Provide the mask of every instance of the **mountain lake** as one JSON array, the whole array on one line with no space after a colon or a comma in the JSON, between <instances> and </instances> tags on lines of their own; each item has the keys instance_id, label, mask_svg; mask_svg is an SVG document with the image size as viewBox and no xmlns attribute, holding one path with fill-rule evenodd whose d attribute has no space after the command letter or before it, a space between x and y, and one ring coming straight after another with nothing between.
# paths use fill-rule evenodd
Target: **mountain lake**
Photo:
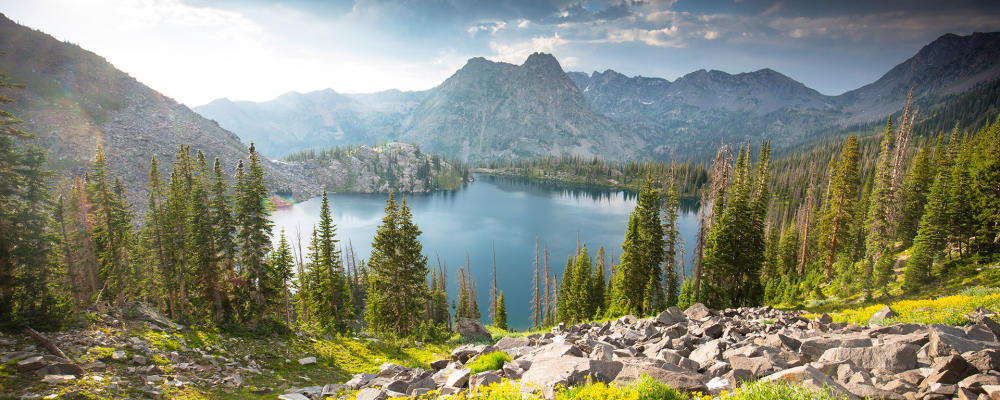
<instances>
[{"instance_id":1,"label":"mountain lake","mask_svg":"<svg viewBox=\"0 0 1000 400\"><path fill-rule=\"evenodd\" d=\"M498 288L505 294L509 327L522 331L531 326L532 277L534 266L536 236L539 244L539 259L544 248L548 248L550 274L562 275L568 257L575 252L578 240L586 244L590 257L595 257L599 247L604 246L609 273L612 259L618 264L629 214L636 204L636 192L545 182L522 178L475 174L475 181L457 190L422 194L407 194L406 200L422 233L419 238L430 269L440 261L447 269L449 303L457 297L457 271L469 259L484 323L489 323L489 297L494 251L496 263ZM349 257L351 247L358 261L369 258L372 240L384 214L386 194L329 193L329 198L337 237L343 249L342 257ZM307 248L312 228L319 221L320 197L275 210L272 216L275 243L282 228L297 253L297 231L301 234L303 250ZM685 247L684 262L687 276L693 265L693 251L697 229L697 201L682 199L679 214L679 231Z\"/></svg>"}]
</instances>

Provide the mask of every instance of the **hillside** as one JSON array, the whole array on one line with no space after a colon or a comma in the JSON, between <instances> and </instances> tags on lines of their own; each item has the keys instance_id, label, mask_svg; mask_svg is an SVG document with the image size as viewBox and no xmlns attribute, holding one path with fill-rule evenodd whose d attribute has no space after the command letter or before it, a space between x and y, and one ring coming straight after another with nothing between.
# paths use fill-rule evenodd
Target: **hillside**
<instances>
[{"instance_id":1,"label":"hillside","mask_svg":"<svg viewBox=\"0 0 1000 400\"><path fill-rule=\"evenodd\" d=\"M192 149L203 151L209 159L219 157L230 172L234 169L238 160L247 156L247 149L237 136L186 107L146 86L113 66L100 56L69 43L59 41L46 34L17 24L0 14L0 48L6 53L0 56L0 71L10 75L12 81L26 85L25 89L10 92L14 100L9 110L24 120L21 129L35 133L48 152L50 167L63 175L82 174L94 156L98 140L103 144L113 174L123 179L130 202L140 209L145 209L144 193L148 182L148 167L151 156L156 156L163 163L170 164L181 144L190 145ZM307 198L319 192L320 188L298 170L270 161L265 163L271 189L291 193L298 198Z\"/></svg>"},{"instance_id":2,"label":"hillside","mask_svg":"<svg viewBox=\"0 0 1000 400\"><path fill-rule=\"evenodd\" d=\"M332 103L316 111L326 92L303 94L302 105L290 110L281 98L265 103L235 102L222 107L223 99L195 109L247 139L274 136L275 152L283 152L285 136L301 137L308 143L318 142L364 144L387 138L415 143L430 151L465 160L480 161L554 155L597 155L607 159L650 158L667 159L672 153L684 159L707 159L718 142L738 142L750 138L771 140L776 150L789 149L856 126L879 121L900 110L909 89L915 87L915 103L925 110L948 107L978 85L1000 78L1000 33L977 33L969 36L943 35L872 83L837 96L826 96L772 69L735 74L712 70L698 70L672 81L660 78L629 77L612 70L590 73L564 72L552 55L533 54L520 66L474 58L442 84L428 91L396 95L349 95L351 107ZM329 124L295 122L325 120L334 121ZM392 111L370 111L376 104ZM280 117L246 118L279 113Z\"/></svg>"}]
</instances>

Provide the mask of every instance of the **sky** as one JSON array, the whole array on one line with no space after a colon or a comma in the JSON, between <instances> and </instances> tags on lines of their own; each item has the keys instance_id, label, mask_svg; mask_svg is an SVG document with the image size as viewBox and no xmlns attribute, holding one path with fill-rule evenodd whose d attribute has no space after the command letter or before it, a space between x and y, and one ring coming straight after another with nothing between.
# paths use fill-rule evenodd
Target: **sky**
<instances>
[{"instance_id":1,"label":"sky","mask_svg":"<svg viewBox=\"0 0 1000 400\"><path fill-rule=\"evenodd\" d=\"M825 94L836 95L871 82L944 33L969 34L973 32L1000 31L1000 1L881 0L801 1L765 0L343 0L0 0L0 11L13 20L95 52L145 84L191 107L224 97L234 100L265 101L292 90L302 92L331 88L341 93L364 93L390 89L423 90L437 86L474 56L520 64L535 50L554 54L565 70L589 72L612 69L625 74L674 79L702 68L737 73L771 68Z\"/></svg>"}]
</instances>

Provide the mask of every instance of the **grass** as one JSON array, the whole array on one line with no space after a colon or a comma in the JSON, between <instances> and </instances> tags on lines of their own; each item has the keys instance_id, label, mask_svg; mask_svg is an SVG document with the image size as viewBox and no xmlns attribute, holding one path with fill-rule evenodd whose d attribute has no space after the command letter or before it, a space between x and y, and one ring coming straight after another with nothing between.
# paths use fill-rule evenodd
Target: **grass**
<instances>
[{"instance_id":1,"label":"grass","mask_svg":"<svg viewBox=\"0 0 1000 400\"><path fill-rule=\"evenodd\" d=\"M958 294L931 299L907 300L901 300L863 305L852 308L847 307L839 308L833 303L826 304L823 308L835 308L829 312L835 322L846 322L861 325L867 325L870 318L878 311L888 305L899 316L885 320L885 324L899 323L942 324L960 326L970 322L965 315L978 307L983 307L995 311L1000 308L1000 288L973 287L963 290ZM820 311L813 309L814 313L804 315L808 317L815 317Z\"/></svg>"},{"instance_id":2,"label":"grass","mask_svg":"<svg viewBox=\"0 0 1000 400\"><path fill-rule=\"evenodd\" d=\"M471 369L471 374L474 374L486 371L498 370L502 368L505 362L511 361L511 358L505 353L501 351L496 351L491 353L485 354L478 357L467 366Z\"/></svg>"}]
</instances>

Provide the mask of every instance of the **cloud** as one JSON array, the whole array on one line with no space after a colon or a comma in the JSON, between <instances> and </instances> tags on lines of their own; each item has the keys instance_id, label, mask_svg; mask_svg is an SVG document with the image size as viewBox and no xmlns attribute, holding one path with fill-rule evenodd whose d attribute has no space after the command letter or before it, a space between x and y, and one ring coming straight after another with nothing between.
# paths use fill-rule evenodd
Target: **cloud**
<instances>
[{"instance_id":1,"label":"cloud","mask_svg":"<svg viewBox=\"0 0 1000 400\"><path fill-rule=\"evenodd\" d=\"M520 42L508 43L490 42L489 46L494 53L490 60L519 64L525 60L531 54L535 52L554 53L569 42L556 33L551 36L547 36L534 37L529 40Z\"/></svg>"},{"instance_id":2,"label":"cloud","mask_svg":"<svg viewBox=\"0 0 1000 400\"><path fill-rule=\"evenodd\" d=\"M705 40L713 40L718 38L719 36L719 32L717 31L713 31L709 30L711 31L706 31L703 36Z\"/></svg>"}]
</instances>

